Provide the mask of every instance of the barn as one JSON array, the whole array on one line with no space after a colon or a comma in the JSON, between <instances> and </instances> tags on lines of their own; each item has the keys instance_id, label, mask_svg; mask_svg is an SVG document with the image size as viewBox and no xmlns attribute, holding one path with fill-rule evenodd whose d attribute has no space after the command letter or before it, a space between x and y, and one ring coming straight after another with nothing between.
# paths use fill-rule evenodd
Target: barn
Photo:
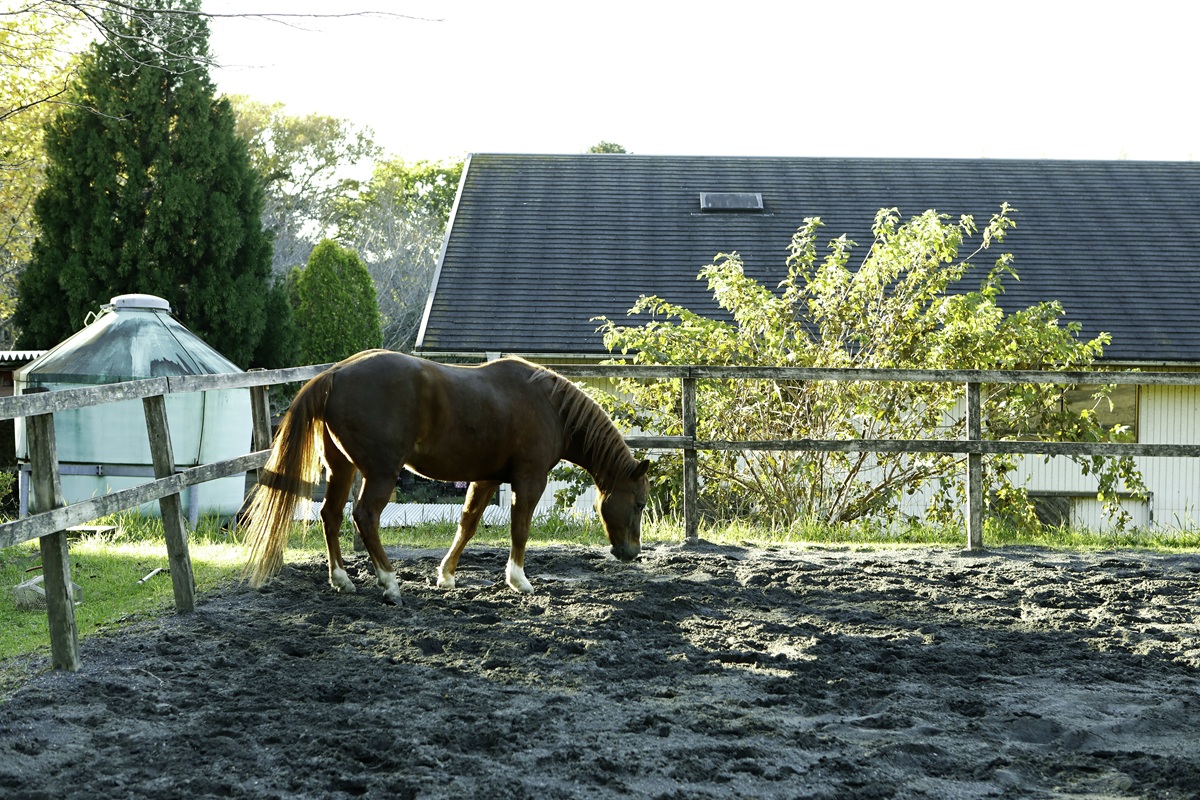
<instances>
[{"instance_id":1,"label":"barn","mask_svg":"<svg viewBox=\"0 0 1200 800\"><path fill-rule=\"evenodd\" d=\"M1007 283L1004 305L1012 310L1058 299L1086 337L1110 333L1102 367L1191 371L1200 367L1200 227L1194 223L1200 196L1200 165L1192 162L701 157L606 154L557 155L475 154L469 157L422 321L416 352L437 360L479 360L514 354L545 363L589 363L607 357L594 317L622 318L641 294L654 294L714 318L722 315L696 274L719 253L741 253L748 274L771 287L785 275L785 247L805 217L821 216L830 239L844 233L857 242L869 242L871 224L880 208L896 207L905 219L932 208L953 218L970 213L982 224L1006 202L1017 209L1017 228L1002 249L1013 253L1021 281ZM1143 443L1200 443L1200 392L1194 387L1130 386L1117 390L1113 421L1130 425ZM1200 491L1200 466L1189 460L1158 458L1139 462L1152 495L1128 506L1137 524L1194 528ZM1093 483L1071 461L1033 459L1025 465L1033 493L1064 521L1095 527L1103 525Z\"/></svg>"}]
</instances>

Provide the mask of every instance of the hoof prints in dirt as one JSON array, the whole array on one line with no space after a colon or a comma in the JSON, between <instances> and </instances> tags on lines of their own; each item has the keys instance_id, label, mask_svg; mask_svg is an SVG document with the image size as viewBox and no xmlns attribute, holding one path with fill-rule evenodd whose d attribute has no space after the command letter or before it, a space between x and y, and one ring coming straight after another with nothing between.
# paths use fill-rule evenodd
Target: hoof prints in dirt
<instances>
[{"instance_id":1,"label":"hoof prints in dirt","mask_svg":"<svg viewBox=\"0 0 1200 800\"><path fill-rule=\"evenodd\" d=\"M537 594L519 597L503 584L504 550L469 550L459 571L459 588L445 593L432 586L439 552L396 552L405 605L390 607L360 569L358 595L332 594L321 562L292 566L262 592L237 587L205 598L197 611L84 642L82 672L38 674L0 706L0 797L75 797L413 797L885 798L1194 797L1200 778L1195 719L1200 718L1200 632L1196 622L1200 556L1133 553L1079 554L1021 549L968 558L946 551L765 550L706 546L648 548L637 564L621 565L590 548L550 547L530 551L529 569Z\"/></svg>"}]
</instances>

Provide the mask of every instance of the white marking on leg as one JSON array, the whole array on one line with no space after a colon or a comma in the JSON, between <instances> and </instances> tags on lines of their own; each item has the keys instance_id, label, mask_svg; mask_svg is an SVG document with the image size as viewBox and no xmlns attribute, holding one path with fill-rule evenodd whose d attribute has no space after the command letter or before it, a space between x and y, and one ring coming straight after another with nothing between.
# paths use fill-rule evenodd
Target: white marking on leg
<instances>
[{"instance_id":1,"label":"white marking on leg","mask_svg":"<svg viewBox=\"0 0 1200 800\"><path fill-rule=\"evenodd\" d=\"M510 559L507 564L505 575L507 584L513 589L518 592L526 594L532 594L534 590L530 582L527 580L522 567L518 566Z\"/></svg>"},{"instance_id":2,"label":"white marking on leg","mask_svg":"<svg viewBox=\"0 0 1200 800\"><path fill-rule=\"evenodd\" d=\"M399 586L396 577L396 573L377 569L376 573L379 584L383 587L385 597L393 603L400 605L402 601Z\"/></svg>"},{"instance_id":3,"label":"white marking on leg","mask_svg":"<svg viewBox=\"0 0 1200 800\"><path fill-rule=\"evenodd\" d=\"M330 584L334 590L343 593L356 593L356 587L349 578L347 573L342 567L335 567L330 574Z\"/></svg>"},{"instance_id":4,"label":"white marking on leg","mask_svg":"<svg viewBox=\"0 0 1200 800\"><path fill-rule=\"evenodd\" d=\"M441 563L438 569L437 584L438 588L446 590L454 589L456 585L454 573L448 569L447 562L450 556L446 556Z\"/></svg>"}]
</instances>

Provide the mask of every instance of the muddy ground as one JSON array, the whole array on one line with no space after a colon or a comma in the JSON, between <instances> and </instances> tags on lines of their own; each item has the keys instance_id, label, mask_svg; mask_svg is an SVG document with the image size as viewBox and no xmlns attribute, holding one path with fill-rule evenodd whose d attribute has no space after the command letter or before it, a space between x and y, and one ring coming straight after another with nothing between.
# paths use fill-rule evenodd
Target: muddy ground
<instances>
[{"instance_id":1,"label":"muddy ground","mask_svg":"<svg viewBox=\"0 0 1200 800\"><path fill-rule=\"evenodd\" d=\"M1019 548L968 557L951 550L757 549L705 545L650 547L634 565L621 565L595 548L533 548L527 567L537 594L519 597L503 585L504 550L469 548L459 572L461 588L445 593L432 586L439 551L395 551L406 602L401 609L385 605L377 588L341 597L328 590L323 562L295 564L261 592L239 586L203 597L197 611L84 641L79 673L41 672L0 704L0 796L7 798L442 798L799 798L1197 798L1200 790L1200 556L1118 552L1082 554Z\"/></svg>"}]
</instances>

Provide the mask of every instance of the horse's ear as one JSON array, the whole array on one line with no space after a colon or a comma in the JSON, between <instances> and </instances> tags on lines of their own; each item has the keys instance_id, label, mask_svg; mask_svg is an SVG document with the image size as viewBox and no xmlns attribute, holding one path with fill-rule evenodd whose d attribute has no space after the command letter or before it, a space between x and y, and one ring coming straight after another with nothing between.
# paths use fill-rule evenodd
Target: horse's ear
<instances>
[{"instance_id":1,"label":"horse's ear","mask_svg":"<svg viewBox=\"0 0 1200 800\"><path fill-rule=\"evenodd\" d=\"M646 475L648 471L651 462L647 459L643 459L635 468L632 474L632 479L639 479Z\"/></svg>"}]
</instances>

